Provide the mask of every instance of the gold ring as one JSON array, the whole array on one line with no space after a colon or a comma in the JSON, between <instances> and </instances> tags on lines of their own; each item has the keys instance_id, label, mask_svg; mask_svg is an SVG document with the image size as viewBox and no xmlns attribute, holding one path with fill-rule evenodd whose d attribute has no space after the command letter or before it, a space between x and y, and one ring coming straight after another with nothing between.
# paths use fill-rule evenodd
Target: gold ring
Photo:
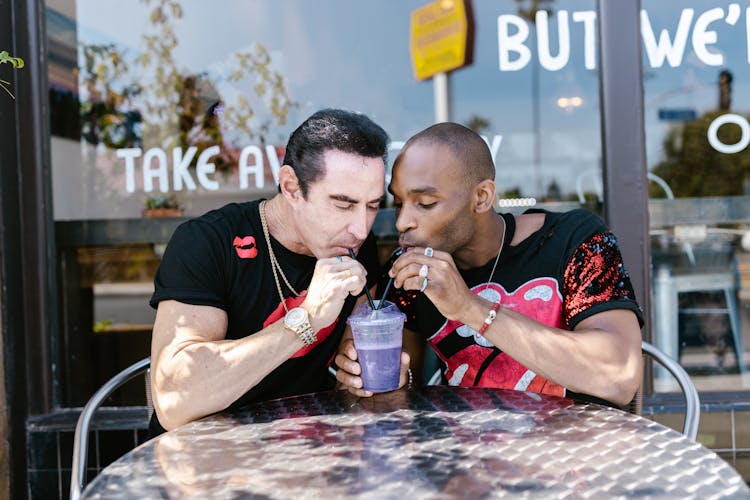
<instances>
[{"instance_id":1,"label":"gold ring","mask_svg":"<svg viewBox=\"0 0 750 500\"><path fill-rule=\"evenodd\" d=\"M352 274L350 270L348 269L345 270L347 277L348 278L352 277Z\"/></svg>"}]
</instances>

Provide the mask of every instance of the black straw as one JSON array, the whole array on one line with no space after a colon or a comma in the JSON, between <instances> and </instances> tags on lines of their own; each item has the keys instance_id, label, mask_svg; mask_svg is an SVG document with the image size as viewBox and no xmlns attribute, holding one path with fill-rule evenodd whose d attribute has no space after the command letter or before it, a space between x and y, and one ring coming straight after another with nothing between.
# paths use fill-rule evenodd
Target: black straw
<instances>
[{"instance_id":1,"label":"black straw","mask_svg":"<svg viewBox=\"0 0 750 500\"><path fill-rule=\"evenodd\" d=\"M381 299L378 303L378 305L377 309L381 308L383 306L383 302L386 300L388 292L389 292L394 280L394 278L389 278L388 282L387 283Z\"/></svg>"},{"instance_id":2,"label":"black straw","mask_svg":"<svg viewBox=\"0 0 750 500\"><path fill-rule=\"evenodd\" d=\"M378 309L382 307L383 303L386 299L395 278L389 278L383 293L381 299L378 303ZM405 249L401 248L402 247L397 247L392 254L391 259L396 258L400 256L405 253Z\"/></svg>"},{"instance_id":3,"label":"black straw","mask_svg":"<svg viewBox=\"0 0 750 500\"><path fill-rule=\"evenodd\" d=\"M372 311L378 310L377 309L374 304L373 300L367 287L367 284L365 284L364 290L370 305ZM349 248L348 251L349 255L352 259L356 260L356 256L353 249Z\"/></svg>"}]
</instances>

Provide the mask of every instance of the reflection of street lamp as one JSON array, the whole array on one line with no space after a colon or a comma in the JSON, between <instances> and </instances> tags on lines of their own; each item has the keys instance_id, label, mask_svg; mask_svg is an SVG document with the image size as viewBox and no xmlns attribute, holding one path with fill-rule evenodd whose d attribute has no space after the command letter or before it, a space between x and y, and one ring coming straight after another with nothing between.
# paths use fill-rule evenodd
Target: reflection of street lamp
<instances>
[{"instance_id":1,"label":"reflection of street lamp","mask_svg":"<svg viewBox=\"0 0 750 500\"><path fill-rule=\"evenodd\" d=\"M719 110L729 110L731 106L732 85L733 77L732 73L728 70L725 69L720 72L719 79Z\"/></svg>"},{"instance_id":2,"label":"reflection of street lamp","mask_svg":"<svg viewBox=\"0 0 750 500\"><path fill-rule=\"evenodd\" d=\"M535 195L540 196L542 192L541 165L541 152L540 109L539 96L540 92L539 85L539 63L538 59L531 64L532 110L532 120L534 139L533 163L535 178ZM542 8L542 4L550 3L555 0L515 0L519 4L530 4L527 9L520 5L517 11L519 16L526 19L534 28L534 39L536 40L538 34L536 28L536 16L538 11L543 10L549 14L553 13L551 9Z\"/></svg>"},{"instance_id":3,"label":"reflection of street lamp","mask_svg":"<svg viewBox=\"0 0 750 500\"><path fill-rule=\"evenodd\" d=\"M573 96L571 97L562 97L558 98L556 103L558 107L565 111L570 112L579 107L583 105L583 98L579 96Z\"/></svg>"},{"instance_id":4,"label":"reflection of street lamp","mask_svg":"<svg viewBox=\"0 0 750 500\"><path fill-rule=\"evenodd\" d=\"M532 112L534 140L534 145L533 158L535 178L535 195L540 196L542 191L541 180L541 144L540 107L539 68L539 61L537 60L532 62L532 91L533 95L532 102ZM535 39L537 36L537 32L535 28L534 33ZM533 24L536 29L535 20Z\"/></svg>"}]
</instances>

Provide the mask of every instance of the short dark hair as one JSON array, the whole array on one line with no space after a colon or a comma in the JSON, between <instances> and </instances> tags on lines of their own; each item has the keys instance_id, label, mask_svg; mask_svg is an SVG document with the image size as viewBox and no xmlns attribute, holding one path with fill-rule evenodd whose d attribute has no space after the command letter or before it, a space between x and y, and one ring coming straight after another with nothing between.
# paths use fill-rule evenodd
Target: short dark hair
<instances>
[{"instance_id":1,"label":"short dark hair","mask_svg":"<svg viewBox=\"0 0 750 500\"><path fill-rule=\"evenodd\" d=\"M447 147L458 160L465 170L467 182L477 183L486 179L495 180L495 168L490 150L486 142L474 131L460 124L451 122L443 122L431 126L414 135L407 141L402 150L406 150L411 144L419 143L434 146L441 145Z\"/></svg>"},{"instance_id":2,"label":"short dark hair","mask_svg":"<svg viewBox=\"0 0 750 500\"><path fill-rule=\"evenodd\" d=\"M324 153L328 150L337 150L366 157L382 157L384 162L387 163L387 147L389 138L385 130L363 114L339 109L323 109L315 113L303 122L290 136L286 149L284 164L292 167L297 175L302 195L306 198L309 186L324 176L323 161Z\"/></svg>"}]
</instances>

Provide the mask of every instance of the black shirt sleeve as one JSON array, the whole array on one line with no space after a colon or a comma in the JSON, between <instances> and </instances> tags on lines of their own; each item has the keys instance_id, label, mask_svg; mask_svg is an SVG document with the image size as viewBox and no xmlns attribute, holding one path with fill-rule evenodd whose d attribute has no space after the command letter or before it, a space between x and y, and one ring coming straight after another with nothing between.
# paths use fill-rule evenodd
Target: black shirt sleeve
<instances>
[{"instance_id":1,"label":"black shirt sleeve","mask_svg":"<svg viewBox=\"0 0 750 500\"><path fill-rule=\"evenodd\" d=\"M631 282L623 261L615 235L610 231L603 231L595 234L577 247L565 270L563 286L564 303L563 310L563 319L571 330L584 319L594 314L613 309L628 309L635 313L642 328L644 322L642 313L637 303Z\"/></svg>"},{"instance_id":2,"label":"black shirt sleeve","mask_svg":"<svg viewBox=\"0 0 750 500\"><path fill-rule=\"evenodd\" d=\"M203 221L191 220L179 226L170 240L154 279L155 290L150 300L151 307L156 308L161 300L175 300L189 304L214 306L226 310L228 306L224 289L227 246L219 236L216 227Z\"/></svg>"}]
</instances>

